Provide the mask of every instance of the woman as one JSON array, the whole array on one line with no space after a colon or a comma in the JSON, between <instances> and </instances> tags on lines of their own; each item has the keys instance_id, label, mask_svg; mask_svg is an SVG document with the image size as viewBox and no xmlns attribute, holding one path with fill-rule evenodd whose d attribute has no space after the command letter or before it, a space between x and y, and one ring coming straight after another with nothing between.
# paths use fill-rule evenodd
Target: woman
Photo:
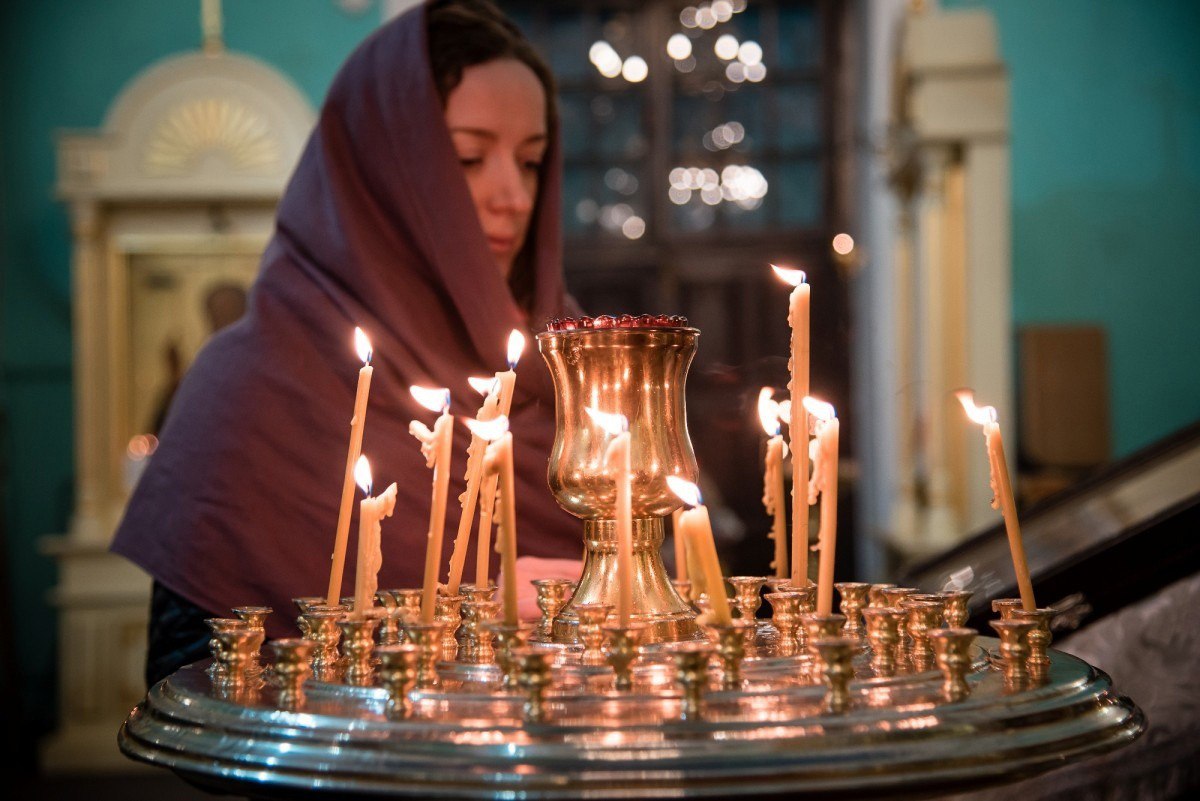
<instances>
[{"instance_id":1,"label":"woman","mask_svg":"<svg viewBox=\"0 0 1200 801\"><path fill-rule=\"evenodd\" d=\"M131 500L112 547L154 576L147 678L150 683L207 654L206 618L238 605L265 604L276 610L267 623L268 637L293 636L291 598L326 591L357 369L350 333L360 325L373 341L375 367L363 446L379 488L397 480L400 492L394 517L384 522L381 587L420 586L430 499L430 472L407 428L412 418L431 423L433 416L410 399L409 385L449 386L456 417L473 417L481 401L466 379L502 369L508 331L531 328L565 311L560 259L558 135L551 73L519 33L487 0L443 1L414 9L376 32L350 57L332 84L317 124L279 206L276 233L266 250L245 318L210 341L181 384L152 461ZM520 365L511 419L516 446L521 554L542 557L576 557L580 549L579 526L555 504L546 486L545 467L553 439L554 400L549 375L531 352ZM461 493L469 433L457 423L450 497ZM451 503L442 565L448 561L459 509ZM345 576L354 577L352 546Z\"/></svg>"}]
</instances>

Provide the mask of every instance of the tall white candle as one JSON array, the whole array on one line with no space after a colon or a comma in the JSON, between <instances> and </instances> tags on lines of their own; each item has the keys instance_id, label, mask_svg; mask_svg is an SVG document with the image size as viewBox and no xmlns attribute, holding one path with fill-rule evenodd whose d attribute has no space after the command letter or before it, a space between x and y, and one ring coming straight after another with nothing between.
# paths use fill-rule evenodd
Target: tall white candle
<instances>
[{"instance_id":1,"label":"tall white candle","mask_svg":"<svg viewBox=\"0 0 1200 801\"><path fill-rule=\"evenodd\" d=\"M618 596L616 610L619 625L628 627L633 609L633 568L632 545L631 478L631 443L627 418L621 414L606 413L587 406L586 411L595 423L612 437L604 456L607 471L612 475L616 490L615 521L618 561Z\"/></svg>"},{"instance_id":2,"label":"tall white candle","mask_svg":"<svg viewBox=\"0 0 1200 801\"><path fill-rule=\"evenodd\" d=\"M484 457L487 443L473 433L468 450L468 459L466 473L466 486L459 498L461 511L449 567L446 588L448 595L458 594L466 559L467 549L483 478ZM486 397L476 416L477 420L485 421L495 419L499 413L499 390L501 385L497 375L496 379L470 377L469 384Z\"/></svg>"},{"instance_id":3,"label":"tall white candle","mask_svg":"<svg viewBox=\"0 0 1200 801\"><path fill-rule=\"evenodd\" d=\"M970 419L983 427L990 469L990 478L993 495L992 508L1001 509L1023 610L1037 609L1012 488L1005 457L1002 437L995 408L991 406L979 407L974 403L973 393L969 390L960 390L956 394Z\"/></svg>"},{"instance_id":4,"label":"tall white candle","mask_svg":"<svg viewBox=\"0 0 1200 801\"><path fill-rule=\"evenodd\" d=\"M837 528L837 478L839 454L840 423L831 405L806 396L803 405L816 421L816 449L817 457L814 461L809 503L814 503L820 494L819 559L818 571L817 614L832 614L833 583L836 552Z\"/></svg>"},{"instance_id":5,"label":"tall white candle","mask_svg":"<svg viewBox=\"0 0 1200 801\"><path fill-rule=\"evenodd\" d=\"M435 618L438 582L438 567L441 557L451 460L453 417L449 414L450 394L448 389L431 389L410 386L410 392L420 404L433 411L441 411L432 431L418 421L411 421L409 432L421 442L421 449L426 458L427 466L433 469L431 509L427 534L427 541L421 610L421 618L424 623L432 623Z\"/></svg>"},{"instance_id":6,"label":"tall white candle","mask_svg":"<svg viewBox=\"0 0 1200 801\"><path fill-rule=\"evenodd\" d=\"M355 467L361 452L368 398L373 369L370 363L372 355L371 343L361 328L355 327L355 344L357 352L364 365L359 371L354 410L351 422L351 431L335 536L327 594L327 605L336 605L341 597L346 552L347 548L355 483Z\"/></svg>"},{"instance_id":7,"label":"tall white candle","mask_svg":"<svg viewBox=\"0 0 1200 801\"><path fill-rule=\"evenodd\" d=\"M469 420L465 422L474 435L489 443L486 448L484 462L484 476L497 476L500 494L501 518L497 547L501 557L502 575L502 605L505 623L509 625L517 625L519 621L516 555L517 545L516 530L515 486L512 449L512 436L508 429L509 421L505 415L489 420Z\"/></svg>"},{"instance_id":8,"label":"tall white candle","mask_svg":"<svg viewBox=\"0 0 1200 801\"><path fill-rule=\"evenodd\" d=\"M676 476L668 476L667 481L672 490L690 507L680 514L680 530L687 544L688 553L694 555L694 561L703 580L704 589L708 597L714 623L720 625L732 625L732 617L712 533L711 523L707 509L701 502L698 486Z\"/></svg>"},{"instance_id":9,"label":"tall white candle","mask_svg":"<svg viewBox=\"0 0 1200 801\"><path fill-rule=\"evenodd\" d=\"M787 559L787 533L784 476L783 471L784 443L780 431L779 406L771 397L773 390L767 386L760 390L758 409L761 424L768 437L766 453L764 459L764 484L763 501L767 514L772 516L772 525L769 536L774 542L774 556L771 566L779 579L789 575L789 565Z\"/></svg>"},{"instance_id":10,"label":"tall white candle","mask_svg":"<svg viewBox=\"0 0 1200 801\"><path fill-rule=\"evenodd\" d=\"M480 513L477 547L476 586L484 586L489 581L492 519L498 476L492 475L482 479ZM510 417L515 388L515 368L525 347L525 338L518 330L512 330L510 334L507 347L508 371L495 374L498 382L497 397L499 415Z\"/></svg>"},{"instance_id":11,"label":"tall white candle","mask_svg":"<svg viewBox=\"0 0 1200 801\"><path fill-rule=\"evenodd\" d=\"M796 587L808 585L808 551L809 539L808 492L809 471L808 458L808 423L807 414L800 403L792 403L789 431L793 467L792 482L792 549L791 580ZM810 289L803 271L772 266L777 276L793 287L789 300L789 325L791 330L790 381L788 388L791 399L799 399L808 395L810 372Z\"/></svg>"}]
</instances>

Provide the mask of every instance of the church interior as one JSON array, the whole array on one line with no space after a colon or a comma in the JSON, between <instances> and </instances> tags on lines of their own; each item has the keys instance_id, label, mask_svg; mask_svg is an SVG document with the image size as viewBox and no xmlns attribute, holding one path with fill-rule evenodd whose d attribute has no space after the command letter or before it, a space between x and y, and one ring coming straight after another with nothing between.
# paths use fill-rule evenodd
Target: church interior
<instances>
[{"instance_id":1,"label":"church interior","mask_svg":"<svg viewBox=\"0 0 1200 801\"><path fill-rule=\"evenodd\" d=\"M1100 668L1142 709L1149 726L1128 747L1032 778L973 791L955 787L952 798L1184 798L1200 789L1200 636L1193 611L1200 600L1200 270L1200 4L1185 0L567 0L496 0L554 71L561 128L563 262L566 289L588 315L681 315L703 334L687 379L687 421L724 576L766 576L772 559L774 522L764 508L762 386L786 394L795 364L790 293L770 265L802 269L811 288L811 393L837 406L842 454L834 463L837 581L891 582L928 592L968 588L982 601L1017 595L1008 506L1001 515L995 459L954 393L969 386L1005 433L1000 461L1040 604L1053 610L1054 647ZM108 549L129 496L151 463L171 396L210 337L243 317L282 196L340 66L360 43L420 0L47 0L0 7L0 467L3 525L0 669L7 761L26 798L205 799L210 791L122 754L117 730L143 698L151 577ZM992 608L972 607L970 625L988 636ZM532 350L525 369L543 369Z\"/></svg>"}]
</instances>

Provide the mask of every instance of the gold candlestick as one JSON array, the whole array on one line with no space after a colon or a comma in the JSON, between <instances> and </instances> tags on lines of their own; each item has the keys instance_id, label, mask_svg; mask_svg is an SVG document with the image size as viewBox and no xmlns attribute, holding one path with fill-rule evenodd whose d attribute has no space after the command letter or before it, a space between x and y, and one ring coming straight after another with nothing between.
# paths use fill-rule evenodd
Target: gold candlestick
<instances>
[{"instance_id":1,"label":"gold candlestick","mask_svg":"<svg viewBox=\"0 0 1200 801\"><path fill-rule=\"evenodd\" d=\"M241 686L245 681L255 635L249 623L239 618L210 618L205 621L213 635L209 642L209 647L214 659L211 673L215 682L231 686Z\"/></svg>"},{"instance_id":2,"label":"gold candlestick","mask_svg":"<svg viewBox=\"0 0 1200 801\"><path fill-rule=\"evenodd\" d=\"M906 614L903 610L892 607L869 607L861 611L866 619L866 634L871 647L871 664L876 675L886 677L894 675L896 668L897 650L901 640L901 627Z\"/></svg>"},{"instance_id":3,"label":"gold candlestick","mask_svg":"<svg viewBox=\"0 0 1200 801\"><path fill-rule=\"evenodd\" d=\"M969 618L969 604L973 593L969 591L946 591L946 607L944 615L944 620L947 628L963 628Z\"/></svg>"},{"instance_id":4,"label":"gold candlestick","mask_svg":"<svg viewBox=\"0 0 1200 801\"><path fill-rule=\"evenodd\" d=\"M303 685L312 672L310 661L314 645L313 641L300 638L286 638L270 642L274 657L274 683L277 688L277 703L281 708L291 710L302 708L305 701Z\"/></svg>"},{"instance_id":5,"label":"gold candlestick","mask_svg":"<svg viewBox=\"0 0 1200 801\"><path fill-rule=\"evenodd\" d=\"M376 650L380 660L379 677L382 685L388 693L387 716L394 719L406 718L412 713L412 701L410 695L417 683L418 665L420 658L420 648L410 643L381 646Z\"/></svg>"},{"instance_id":6,"label":"gold candlestick","mask_svg":"<svg viewBox=\"0 0 1200 801\"><path fill-rule=\"evenodd\" d=\"M251 643L251 654L250 663L247 668L247 675L256 675L262 672L262 666L260 660L260 651L265 638L265 620L273 612L272 608L264 606L235 607L232 611L241 619L247 622L254 634Z\"/></svg>"},{"instance_id":7,"label":"gold candlestick","mask_svg":"<svg viewBox=\"0 0 1200 801\"><path fill-rule=\"evenodd\" d=\"M742 663L746 653L745 644L748 633L754 630L756 624L750 620L736 619L727 624L715 624L713 627L718 633L717 653L722 665L722 690L739 690L742 685Z\"/></svg>"},{"instance_id":8,"label":"gold candlestick","mask_svg":"<svg viewBox=\"0 0 1200 801\"><path fill-rule=\"evenodd\" d=\"M393 594L387 590L381 590L376 592L376 598L382 611L379 619L380 623L378 629L378 641L380 645L391 645L400 643L399 625L400 621L398 605Z\"/></svg>"},{"instance_id":9,"label":"gold candlestick","mask_svg":"<svg viewBox=\"0 0 1200 801\"><path fill-rule=\"evenodd\" d=\"M526 692L526 699L523 708L523 718L526 723L542 723L546 717L545 698L545 691L552 681L550 665L551 653L532 647L521 647L513 655L517 665L517 685Z\"/></svg>"},{"instance_id":10,"label":"gold candlestick","mask_svg":"<svg viewBox=\"0 0 1200 801\"><path fill-rule=\"evenodd\" d=\"M1021 689L1027 684L1030 677L1027 662L1030 652L1028 636L1038 626L1038 622L1034 620L1003 619L990 621L990 625L997 633L1000 639L1000 655L1005 675L1006 686L1012 689Z\"/></svg>"},{"instance_id":11,"label":"gold candlestick","mask_svg":"<svg viewBox=\"0 0 1200 801\"><path fill-rule=\"evenodd\" d=\"M629 691L632 687L632 664L638 657L641 641L645 634L646 624L636 624L629 626L604 626L607 650L607 661L614 671L614 688L619 691Z\"/></svg>"},{"instance_id":12,"label":"gold candlestick","mask_svg":"<svg viewBox=\"0 0 1200 801\"><path fill-rule=\"evenodd\" d=\"M1036 623L1036 627L1029 632L1028 639L1030 653L1026 663L1033 680L1040 681L1047 677L1050 664L1048 652L1052 637L1051 633L1050 622L1054 614L1054 609L1044 608L1029 610L1021 609L1014 610L1014 620L1028 620Z\"/></svg>"},{"instance_id":13,"label":"gold candlestick","mask_svg":"<svg viewBox=\"0 0 1200 801\"><path fill-rule=\"evenodd\" d=\"M517 688L520 668L516 653L527 644L533 628L525 624L508 624L502 617L485 623L484 628L492 633L496 642L495 649L495 660L501 674L501 686L508 691Z\"/></svg>"},{"instance_id":14,"label":"gold candlestick","mask_svg":"<svg viewBox=\"0 0 1200 801\"><path fill-rule=\"evenodd\" d=\"M435 607L437 620L443 624L443 635L441 659L445 661L454 661L457 655L458 645L456 634L462 622L461 607L465 598L463 594L452 596L438 595Z\"/></svg>"},{"instance_id":15,"label":"gold candlestick","mask_svg":"<svg viewBox=\"0 0 1200 801\"><path fill-rule=\"evenodd\" d=\"M773 610L772 623L777 632L775 647L775 655L783 657L795 656L799 647L796 636L799 623L800 605L802 594L794 591L778 591L765 594Z\"/></svg>"},{"instance_id":16,"label":"gold candlestick","mask_svg":"<svg viewBox=\"0 0 1200 801\"><path fill-rule=\"evenodd\" d=\"M604 638L602 627L613 608L610 604L596 603L576 605L576 612L578 623L578 634L583 646L583 651L581 657L582 664L595 666L604 664L605 658L602 647Z\"/></svg>"},{"instance_id":17,"label":"gold candlestick","mask_svg":"<svg viewBox=\"0 0 1200 801\"><path fill-rule=\"evenodd\" d=\"M346 659L344 676L346 683L357 686L370 686L373 675L371 661L375 648L374 634L380 623L379 615L361 614L350 614L337 622L342 634L343 649Z\"/></svg>"},{"instance_id":18,"label":"gold candlestick","mask_svg":"<svg viewBox=\"0 0 1200 801\"><path fill-rule=\"evenodd\" d=\"M888 583L877 583L870 585L868 592L868 607L874 608L887 607L888 603L883 591L892 588L896 585Z\"/></svg>"},{"instance_id":19,"label":"gold candlestick","mask_svg":"<svg viewBox=\"0 0 1200 801\"><path fill-rule=\"evenodd\" d=\"M481 624L495 616L495 612L489 604L494 603L495 585L490 583L483 587L467 584L460 584L460 593L464 599L461 606L461 623L457 631L458 651L459 660L468 663L483 663L490 662L492 657L489 634L486 658L481 657Z\"/></svg>"},{"instance_id":20,"label":"gold candlestick","mask_svg":"<svg viewBox=\"0 0 1200 801\"><path fill-rule=\"evenodd\" d=\"M999 614L1002 620L1008 620L1013 618L1016 611L1023 608L1023 604L1020 598L1006 598L1004 599L994 599L991 603L991 608L994 614Z\"/></svg>"},{"instance_id":21,"label":"gold candlestick","mask_svg":"<svg viewBox=\"0 0 1200 801\"><path fill-rule=\"evenodd\" d=\"M909 656L914 670L919 672L930 669L933 662L933 653L928 636L928 631L939 627L945 605L935 600L918 600L911 597L904 600L902 607L907 615L906 621L908 634L910 638Z\"/></svg>"},{"instance_id":22,"label":"gold candlestick","mask_svg":"<svg viewBox=\"0 0 1200 801\"><path fill-rule=\"evenodd\" d=\"M572 582L566 579L537 579L532 582L535 588L537 596L537 604L542 616L539 627L533 638L538 641L548 642L553 640L553 624L555 619L569 599Z\"/></svg>"},{"instance_id":23,"label":"gold candlestick","mask_svg":"<svg viewBox=\"0 0 1200 801\"><path fill-rule=\"evenodd\" d=\"M418 688L431 689L440 686L440 679L436 665L442 655L445 630L445 624L437 619L429 623L422 622L419 618L415 621L408 623L405 629L408 639L418 650L416 683Z\"/></svg>"},{"instance_id":24,"label":"gold candlestick","mask_svg":"<svg viewBox=\"0 0 1200 801\"><path fill-rule=\"evenodd\" d=\"M975 630L964 628L940 628L928 632L938 666L943 676L943 695L946 701L953 703L964 699L970 694L970 688L966 678L971 662L969 649L977 636Z\"/></svg>"},{"instance_id":25,"label":"gold candlestick","mask_svg":"<svg viewBox=\"0 0 1200 801\"><path fill-rule=\"evenodd\" d=\"M827 689L824 701L825 711L831 714L842 714L849 708L851 699L849 685L854 673L851 660L857 644L854 640L843 637L819 637L809 641L814 657L814 673L822 677Z\"/></svg>"},{"instance_id":26,"label":"gold candlestick","mask_svg":"<svg viewBox=\"0 0 1200 801\"><path fill-rule=\"evenodd\" d=\"M843 634L848 637L855 638L861 638L864 633L862 610L866 604L870 585L866 583L852 582L841 582L834 585L838 592L841 600L839 606L840 612L847 618Z\"/></svg>"},{"instance_id":27,"label":"gold candlestick","mask_svg":"<svg viewBox=\"0 0 1200 801\"><path fill-rule=\"evenodd\" d=\"M312 606L325 606L327 601L326 596L305 596L292 599L292 603L296 606L298 613L302 615L308 611Z\"/></svg>"},{"instance_id":28,"label":"gold candlestick","mask_svg":"<svg viewBox=\"0 0 1200 801\"><path fill-rule=\"evenodd\" d=\"M676 679L682 689L680 716L682 721L698 720L702 716L703 696L708 680L708 664L713 652L713 646L706 642L688 642L677 644L671 651L676 663Z\"/></svg>"},{"instance_id":29,"label":"gold candlestick","mask_svg":"<svg viewBox=\"0 0 1200 801\"><path fill-rule=\"evenodd\" d=\"M312 666L317 679L324 681L329 680L336 669L340 656L338 650L341 634L338 622L346 613L345 607L311 606L308 612L300 616L303 621L301 628L306 638L313 640L315 644Z\"/></svg>"}]
</instances>

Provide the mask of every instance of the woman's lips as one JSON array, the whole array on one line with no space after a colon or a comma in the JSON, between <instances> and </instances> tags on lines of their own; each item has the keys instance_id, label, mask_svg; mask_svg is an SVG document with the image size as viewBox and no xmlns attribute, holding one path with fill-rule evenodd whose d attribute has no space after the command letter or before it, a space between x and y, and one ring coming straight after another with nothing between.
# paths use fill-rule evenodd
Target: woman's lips
<instances>
[{"instance_id":1,"label":"woman's lips","mask_svg":"<svg viewBox=\"0 0 1200 801\"><path fill-rule=\"evenodd\" d=\"M492 236L488 235L487 240L490 248L493 253L504 254L511 252L514 248L516 240L515 237L508 237Z\"/></svg>"}]
</instances>

